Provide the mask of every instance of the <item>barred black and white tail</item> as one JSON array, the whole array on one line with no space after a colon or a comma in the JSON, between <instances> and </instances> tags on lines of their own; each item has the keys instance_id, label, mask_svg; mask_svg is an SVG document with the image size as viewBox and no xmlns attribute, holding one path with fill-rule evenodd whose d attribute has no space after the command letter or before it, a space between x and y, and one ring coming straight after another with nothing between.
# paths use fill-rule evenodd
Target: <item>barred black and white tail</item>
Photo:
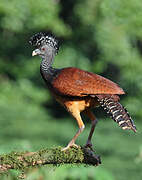
<instances>
[{"instance_id":1,"label":"barred black and white tail","mask_svg":"<svg viewBox=\"0 0 142 180\"><path fill-rule=\"evenodd\" d=\"M99 101L101 106L108 112L106 113L109 113L112 119L119 124L119 126L123 129L130 129L134 131L135 133L136 131L136 126L135 126L133 121L128 112L118 101L113 98L113 96L109 95L111 96L104 96L104 98L101 94L100 97L98 94L97 98L98 96L98 101ZM117 95L115 96L119 98Z\"/></svg>"}]
</instances>

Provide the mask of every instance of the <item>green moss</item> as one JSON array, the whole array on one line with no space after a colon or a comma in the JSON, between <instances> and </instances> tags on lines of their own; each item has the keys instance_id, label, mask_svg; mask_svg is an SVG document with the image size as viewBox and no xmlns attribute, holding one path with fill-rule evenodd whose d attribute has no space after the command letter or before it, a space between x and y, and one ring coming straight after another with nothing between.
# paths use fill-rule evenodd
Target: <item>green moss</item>
<instances>
[{"instance_id":1,"label":"green moss","mask_svg":"<svg viewBox=\"0 0 142 180\"><path fill-rule=\"evenodd\" d=\"M48 164L56 165L57 166L67 164L81 164L83 163L88 164L86 163L91 164L89 161L86 161L88 155L85 154L84 148L78 147L79 148L75 147L70 148L63 152L61 147L56 147L58 148L43 149L37 152L20 152L22 153L13 152L9 154L0 156L0 165L10 165L11 167L10 169L20 170L24 174L27 169L37 166Z\"/></svg>"},{"instance_id":2,"label":"green moss","mask_svg":"<svg viewBox=\"0 0 142 180\"><path fill-rule=\"evenodd\" d=\"M63 152L61 147L59 147L52 149L48 149L40 151L40 152L42 159L44 159L47 163L49 162L53 162L55 164L73 163L79 162L82 163L84 159L83 153L81 148L80 147L78 148L74 147L67 149L69 150L64 151Z\"/></svg>"}]
</instances>

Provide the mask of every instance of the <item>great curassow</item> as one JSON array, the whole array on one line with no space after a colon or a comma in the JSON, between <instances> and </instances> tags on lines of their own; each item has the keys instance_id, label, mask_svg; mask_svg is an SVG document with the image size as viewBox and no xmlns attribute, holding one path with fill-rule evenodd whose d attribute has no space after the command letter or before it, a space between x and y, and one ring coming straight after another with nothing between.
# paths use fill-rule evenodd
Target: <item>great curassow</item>
<instances>
[{"instance_id":1,"label":"great curassow","mask_svg":"<svg viewBox=\"0 0 142 180\"><path fill-rule=\"evenodd\" d=\"M82 112L88 115L92 122L90 133L87 140L86 147L92 147L91 139L97 122L96 118L90 109L98 106L102 106L110 115L114 121L118 123L119 126L123 129L130 129L136 132L136 127L133 121L127 111L119 102L119 95L125 94L123 90L115 83L103 77L93 73L89 72L73 67L58 69L53 68L52 65L54 57L57 53L59 48L58 44L58 40L53 36L46 33L40 32L31 37L29 41L32 45L38 47L32 52L32 56L39 55L42 59L40 67L40 71L42 76L46 83L48 88L52 94L59 103L64 106L67 111L75 118L78 124L79 129L73 138L69 143L65 150L71 146L75 145L76 146L75 142L77 138L83 130L85 126L81 118L80 113Z\"/></svg>"}]
</instances>

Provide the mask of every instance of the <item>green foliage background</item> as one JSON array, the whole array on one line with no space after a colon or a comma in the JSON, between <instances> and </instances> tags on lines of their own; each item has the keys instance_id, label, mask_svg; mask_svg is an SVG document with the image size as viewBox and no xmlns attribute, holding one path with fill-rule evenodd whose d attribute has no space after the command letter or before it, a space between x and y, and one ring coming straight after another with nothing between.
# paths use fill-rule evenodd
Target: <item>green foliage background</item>
<instances>
[{"instance_id":1,"label":"green foliage background","mask_svg":"<svg viewBox=\"0 0 142 180\"><path fill-rule=\"evenodd\" d=\"M1 0L0 3L0 128L0 153L5 153L16 150L20 151L25 150L34 151L46 147L60 145L65 146L77 130L76 122L66 113L64 109L53 100L48 91L40 75L39 70L40 61L38 57L32 59L31 54L33 49L28 43L30 36L39 31L49 31L55 34L61 41L61 46L59 54L55 59L54 66L61 68L62 67L74 66L100 74L118 83L126 91L126 95L120 100L127 108L137 125L138 131L136 135L131 132L123 131L111 120L104 115L101 109L95 110L99 121L93 142L97 152L101 155L103 164L99 168L78 166L80 167L65 166L57 168L47 167L36 170L30 171L27 178L31 180L46 179L68 179L75 180L79 179L102 180L134 180L138 180L142 179L142 141L142 124L141 120L142 116L142 19L142 5L141 0L130 1L124 0L102 0L78 0L74 1L70 0L23 0ZM77 143L83 145L89 132L90 124L84 119L86 125L86 129L78 139ZM17 175L17 171L12 171L10 175L2 177L4 179L16 179Z\"/></svg>"}]
</instances>

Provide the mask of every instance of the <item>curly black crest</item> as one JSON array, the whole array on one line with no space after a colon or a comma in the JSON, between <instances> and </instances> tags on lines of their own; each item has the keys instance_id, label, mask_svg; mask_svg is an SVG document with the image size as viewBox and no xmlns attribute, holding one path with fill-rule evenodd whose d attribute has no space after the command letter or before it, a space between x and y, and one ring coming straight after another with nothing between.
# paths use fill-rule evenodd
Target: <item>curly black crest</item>
<instances>
[{"instance_id":1,"label":"curly black crest","mask_svg":"<svg viewBox=\"0 0 142 180\"><path fill-rule=\"evenodd\" d=\"M34 35L30 38L29 43L33 46L40 47L46 44L50 45L51 47L55 48L56 52L57 53L59 49L59 46L58 41L55 36L54 36L51 34L44 32L40 32Z\"/></svg>"}]
</instances>

